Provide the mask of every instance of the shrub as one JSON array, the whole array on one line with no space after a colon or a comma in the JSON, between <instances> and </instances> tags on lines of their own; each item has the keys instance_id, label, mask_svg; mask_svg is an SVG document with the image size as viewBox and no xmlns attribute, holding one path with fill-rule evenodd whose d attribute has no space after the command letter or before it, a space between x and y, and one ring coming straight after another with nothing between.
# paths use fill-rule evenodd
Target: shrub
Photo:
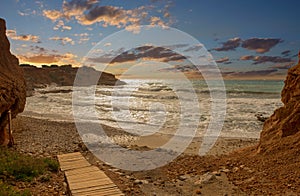
<instances>
[{"instance_id":1,"label":"shrub","mask_svg":"<svg viewBox=\"0 0 300 196\"><path fill-rule=\"evenodd\" d=\"M45 157L44 162L47 166L51 172L58 172L59 170L59 165L58 161L53 159L47 158L46 159Z\"/></svg>"},{"instance_id":2,"label":"shrub","mask_svg":"<svg viewBox=\"0 0 300 196\"><path fill-rule=\"evenodd\" d=\"M3 196L29 196L31 195L29 191L28 190L22 191L17 191L11 186L6 184L1 181L0 182L0 195Z\"/></svg>"},{"instance_id":3,"label":"shrub","mask_svg":"<svg viewBox=\"0 0 300 196\"><path fill-rule=\"evenodd\" d=\"M31 181L33 178L43 174L44 173L49 170L53 172L57 172L59 167L57 162L58 161L47 158L42 159L20 154L12 150L10 150L6 148L0 148L0 175L4 176L7 178L13 178L17 180L24 181Z\"/></svg>"}]
</instances>

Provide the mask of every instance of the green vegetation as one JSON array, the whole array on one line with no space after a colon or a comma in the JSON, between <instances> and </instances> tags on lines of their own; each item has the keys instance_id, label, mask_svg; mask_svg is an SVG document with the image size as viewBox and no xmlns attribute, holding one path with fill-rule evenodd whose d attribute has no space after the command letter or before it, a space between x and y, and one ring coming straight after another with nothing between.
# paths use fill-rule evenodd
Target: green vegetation
<instances>
[{"instance_id":1,"label":"green vegetation","mask_svg":"<svg viewBox=\"0 0 300 196\"><path fill-rule=\"evenodd\" d=\"M31 195L27 192L18 192L14 190L12 186L8 185L9 182L16 181L31 182L34 178L40 177L40 180L44 182L49 181L51 177L50 178L49 172L57 172L59 169L59 165L57 161L53 159L47 158L36 158L18 153L10 149L0 147L0 195L18 195L22 196Z\"/></svg>"},{"instance_id":2,"label":"green vegetation","mask_svg":"<svg viewBox=\"0 0 300 196\"><path fill-rule=\"evenodd\" d=\"M7 184L2 182L1 180L0 183L0 195L7 196L29 196L31 195L29 191L27 190L20 192L22 191L16 191L12 186L8 185Z\"/></svg>"}]
</instances>

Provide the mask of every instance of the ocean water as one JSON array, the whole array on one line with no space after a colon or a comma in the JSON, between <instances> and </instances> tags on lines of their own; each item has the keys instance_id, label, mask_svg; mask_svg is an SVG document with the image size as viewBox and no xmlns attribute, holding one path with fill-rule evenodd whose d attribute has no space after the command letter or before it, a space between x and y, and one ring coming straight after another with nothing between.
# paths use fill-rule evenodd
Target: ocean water
<instances>
[{"instance_id":1,"label":"ocean water","mask_svg":"<svg viewBox=\"0 0 300 196\"><path fill-rule=\"evenodd\" d=\"M76 88L76 92L81 91L75 98L76 100L72 103L72 92L64 91L60 92L57 90L74 90L73 87L60 87L50 86L44 89L38 89L32 98L28 96L25 110L21 115L57 121L74 121L73 111L74 106L81 119L87 122L94 122L103 124L118 128L122 128L124 131L143 136L156 133L171 134L178 134L176 131L180 128L188 130L196 130L196 136L203 136L211 123L213 111L212 104L211 92L219 90L209 88L205 81L199 80L190 81L191 86L181 81L173 81L169 82L157 80L124 80L128 84L121 86L97 86ZM283 86L283 81L265 81L261 80L249 81L231 81L224 81L226 89L226 114L220 135L224 137L253 138L258 138L263 124L262 122L258 121L256 115L269 117L277 107L283 106L280 100L280 93ZM183 136L190 134L183 132L178 133Z\"/></svg>"}]
</instances>

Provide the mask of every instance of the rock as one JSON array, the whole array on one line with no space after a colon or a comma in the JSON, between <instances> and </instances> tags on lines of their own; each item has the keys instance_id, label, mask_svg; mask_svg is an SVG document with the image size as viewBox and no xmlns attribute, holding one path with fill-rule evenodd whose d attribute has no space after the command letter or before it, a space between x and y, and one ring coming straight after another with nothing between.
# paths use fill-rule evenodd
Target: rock
<instances>
[{"instance_id":1,"label":"rock","mask_svg":"<svg viewBox=\"0 0 300 196\"><path fill-rule=\"evenodd\" d=\"M239 167L235 167L231 170L234 172L237 172L239 169Z\"/></svg>"},{"instance_id":2,"label":"rock","mask_svg":"<svg viewBox=\"0 0 300 196\"><path fill-rule=\"evenodd\" d=\"M264 122L269 118L267 117L262 115L264 114L259 113L260 114L255 114L255 118L256 117L258 121Z\"/></svg>"},{"instance_id":3,"label":"rock","mask_svg":"<svg viewBox=\"0 0 300 196\"><path fill-rule=\"evenodd\" d=\"M267 119L264 124L262 132L261 132L259 145L257 151L259 153L269 153L279 148L289 149L297 144L300 145L300 137L298 133L300 132L300 69L300 62L297 65L289 69L288 74L286 78L284 87L281 93L281 99L284 105L275 111L272 116ZM283 140L286 137L294 135L296 137L292 137L295 142L294 143L290 140L287 139L285 144ZM293 146L288 147L292 144Z\"/></svg>"},{"instance_id":4,"label":"rock","mask_svg":"<svg viewBox=\"0 0 300 196\"><path fill-rule=\"evenodd\" d=\"M10 44L6 36L6 28L5 21L0 18L0 71L1 69L0 76L0 144L7 144L7 136L5 128L8 122L8 111L11 110L12 118L16 118L17 114L23 112L25 106L26 98L26 86L23 72L19 65L19 61L15 56L10 53Z\"/></svg>"},{"instance_id":5,"label":"rock","mask_svg":"<svg viewBox=\"0 0 300 196\"><path fill-rule=\"evenodd\" d=\"M204 174L203 174L198 181L195 182L196 185L206 184L211 183L214 179L215 181L216 177L213 173L208 172Z\"/></svg>"},{"instance_id":6,"label":"rock","mask_svg":"<svg viewBox=\"0 0 300 196\"><path fill-rule=\"evenodd\" d=\"M225 173L229 173L231 171L229 169L225 168L226 169L221 169L220 171Z\"/></svg>"},{"instance_id":7,"label":"rock","mask_svg":"<svg viewBox=\"0 0 300 196\"><path fill-rule=\"evenodd\" d=\"M189 178L188 177L187 175L182 175L177 178L182 181L183 181Z\"/></svg>"},{"instance_id":8,"label":"rock","mask_svg":"<svg viewBox=\"0 0 300 196\"><path fill-rule=\"evenodd\" d=\"M220 171L215 171L211 173L214 174L216 176L221 176L221 175Z\"/></svg>"},{"instance_id":9,"label":"rock","mask_svg":"<svg viewBox=\"0 0 300 196\"><path fill-rule=\"evenodd\" d=\"M254 176L249 178L245 180L244 179L244 183L249 183L255 180L255 177Z\"/></svg>"},{"instance_id":10,"label":"rock","mask_svg":"<svg viewBox=\"0 0 300 196\"><path fill-rule=\"evenodd\" d=\"M108 169L109 171L116 172L120 171L120 169L116 168L112 168L114 169Z\"/></svg>"},{"instance_id":11,"label":"rock","mask_svg":"<svg viewBox=\"0 0 300 196\"><path fill-rule=\"evenodd\" d=\"M145 180L141 180L142 184L149 184L149 181Z\"/></svg>"},{"instance_id":12,"label":"rock","mask_svg":"<svg viewBox=\"0 0 300 196\"><path fill-rule=\"evenodd\" d=\"M136 185L144 183L140 180L136 179L136 181L135 179L133 183Z\"/></svg>"},{"instance_id":13,"label":"rock","mask_svg":"<svg viewBox=\"0 0 300 196\"><path fill-rule=\"evenodd\" d=\"M63 188L66 189L67 189L68 186L66 182L63 182Z\"/></svg>"},{"instance_id":14,"label":"rock","mask_svg":"<svg viewBox=\"0 0 300 196\"><path fill-rule=\"evenodd\" d=\"M197 189L196 191L195 189L195 194L200 195L201 193L201 189Z\"/></svg>"}]
</instances>

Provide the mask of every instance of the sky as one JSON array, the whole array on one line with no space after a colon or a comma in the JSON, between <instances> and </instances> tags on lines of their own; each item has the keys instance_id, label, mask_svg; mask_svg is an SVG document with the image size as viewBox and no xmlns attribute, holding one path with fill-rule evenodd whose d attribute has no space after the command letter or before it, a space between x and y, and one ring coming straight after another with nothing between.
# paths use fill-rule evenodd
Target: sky
<instances>
[{"instance_id":1,"label":"sky","mask_svg":"<svg viewBox=\"0 0 300 196\"><path fill-rule=\"evenodd\" d=\"M216 0L205 1L201 0L133 0L129 1L113 0L75 0L53 1L31 0L7 0L0 6L0 17L6 19L7 35L11 43L11 50L19 59L20 63L29 64L38 66L55 64L59 65L70 64L77 66L85 65L92 66L106 65L105 71L121 76L133 77L151 75L156 72L170 75L180 72L190 76L197 75L196 72L207 73L215 72L209 67L215 63L225 79L233 79L237 78L248 79L284 79L288 68L298 63L298 52L300 48L300 33L299 12L300 2L295 0L284 1L280 0L264 1L253 0L249 1L232 0L228 1ZM155 31L149 30L147 28L160 29ZM194 56L199 59L195 61L192 60ZM142 25L148 25L145 30ZM181 36L176 36L179 31ZM206 61L201 61L202 57Z\"/></svg>"}]
</instances>

